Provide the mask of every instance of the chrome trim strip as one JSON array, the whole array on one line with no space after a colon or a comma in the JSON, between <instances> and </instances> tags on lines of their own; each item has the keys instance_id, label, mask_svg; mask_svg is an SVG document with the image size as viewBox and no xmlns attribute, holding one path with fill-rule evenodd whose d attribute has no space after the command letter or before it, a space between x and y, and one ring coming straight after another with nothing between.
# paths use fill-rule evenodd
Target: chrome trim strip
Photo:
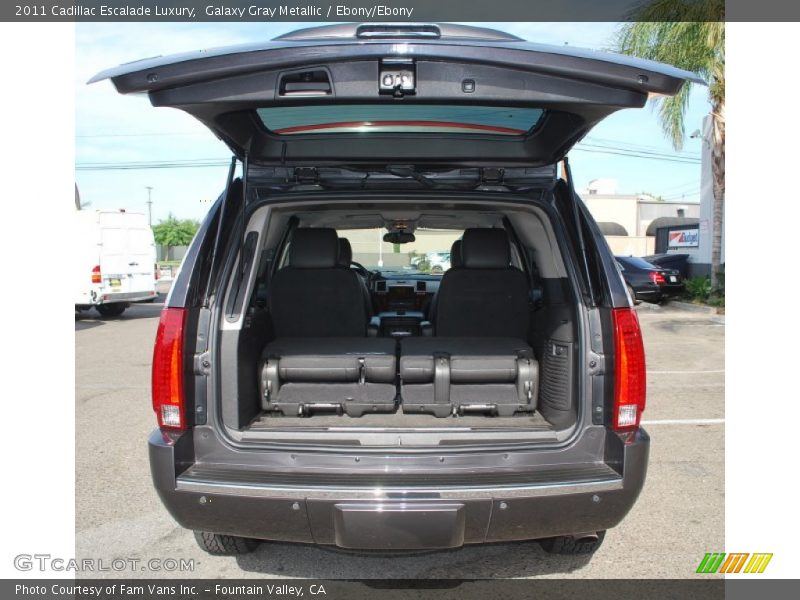
<instances>
[{"instance_id":1,"label":"chrome trim strip","mask_svg":"<svg viewBox=\"0 0 800 600\"><path fill-rule=\"evenodd\" d=\"M177 481L176 490L197 493L222 494L236 496L253 496L269 498L295 498L327 500L368 499L396 500L407 496L409 500L432 499L449 499L458 500L497 497L507 498L538 497L622 490L624 481L620 478L574 483L547 484L528 486L484 487L434 488L417 486L401 488L365 488L329 487L321 488L294 486L264 486L253 484L229 484L198 480L186 480L179 477Z\"/></svg>"}]
</instances>

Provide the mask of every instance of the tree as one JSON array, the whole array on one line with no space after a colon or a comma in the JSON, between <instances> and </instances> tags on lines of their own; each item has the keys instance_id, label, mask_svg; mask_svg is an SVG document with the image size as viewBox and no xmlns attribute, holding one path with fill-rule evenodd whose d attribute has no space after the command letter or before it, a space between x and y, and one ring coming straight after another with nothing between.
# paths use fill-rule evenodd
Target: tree
<instances>
[{"instance_id":1,"label":"tree","mask_svg":"<svg viewBox=\"0 0 800 600\"><path fill-rule=\"evenodd\" d=\"M711 105L712 131L709 143L711 148L713 188L713 230L711 254L711 280L714 287L718 287L721 258L722 219L725 193L725 49L724 0L710 0L704 3L693 0L654 0L638 8L632 15L636 22L624 23L618 31L615 42L616 49L625 54L667 63L696 73L706 80ZM685 137L684 119L692 83L685 83L676 96L655 98L664 131L676 150L681 150Z\"/></svg>"},{"instance_id":2,"label":"tree","mask_svg":"<svg viewBox=\"0 0 800 600\"><path fill-rule=\"evenodd\" d=\"M154 238L157 244L164 246L184 246L190 244L199 227L198 221L188 219L178 220L171 213L167 219L162 221L153 227Z\"/></svg>"}]
</instances>

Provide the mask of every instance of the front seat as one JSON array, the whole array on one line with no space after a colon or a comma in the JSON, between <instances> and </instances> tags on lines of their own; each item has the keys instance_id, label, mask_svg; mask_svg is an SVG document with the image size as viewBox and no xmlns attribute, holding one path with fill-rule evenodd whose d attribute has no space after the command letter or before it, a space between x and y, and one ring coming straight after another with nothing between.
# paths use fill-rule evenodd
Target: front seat
<instances>
[{"instance_id":1,"label":"front seat","mask_svg":"<svg viewBox=\"0 0 800 600\"><path fill-rule=\"evenodd\" d=\"M350 270L352 261L352 248L348 238L338 238L339 250L338 259L339 265ZM374 311L373 309L371 295L364 278L357 274L358 280L361 285L365 308L366 308L368 317L372 315Z\"/></svg>"},{"instance_id":2,"label":"front seat","mask_svg":"<svg viewBox=\"0 0 800 600\"><path fill-rule=\"evenodd\" d=\"M450 270L460 268L462 265L461 250L462 244L462 240L455 240L451 246L450 255ZM439 296L438 291L433 297L428 308L426 309L427 318L431 323L435 322L438 306L438 298Z\"/></svg>"},{"instance_id":3,"label":"front seat","mask_svg":"<svg viewBox=\"0 0 800 600\"><path fill-rule=\"evenodd\" d=\"M526 339L528 335L529 317L527 278L522 271L510 265L510 245L507 233L503 229L474 228L464 231L461 248L461 266L447 271L442 278L437 295L437 304L433 322L436 336L469 337L506 337Z\"/></svg>"},{"instance_id":4,"label":"front seat","mask_svg":"<svg viewBox=\"0 0 800 600\"><path fill-rule=\"evenodd\" d=\"M298 228L293 232L288 255L288 264L276 273L271 283L268 296L268 302L276 337L357 337L366 335L368 317L363 298L363 286L358 275L350 269L342 269L338 261L339 251L339 241L335 230L328 228Z\"/></svg>"},{"instance_id":5,"label":"front seat","mask_svg":"<svg viewBox=\"0 0 800 600\"><path fill-rule=\"evenodd\" d=\"M460 240L455 240L451 246L450 255L450 269L462 267L462 240L458 239Z\"/></svg>"}]
</instances>

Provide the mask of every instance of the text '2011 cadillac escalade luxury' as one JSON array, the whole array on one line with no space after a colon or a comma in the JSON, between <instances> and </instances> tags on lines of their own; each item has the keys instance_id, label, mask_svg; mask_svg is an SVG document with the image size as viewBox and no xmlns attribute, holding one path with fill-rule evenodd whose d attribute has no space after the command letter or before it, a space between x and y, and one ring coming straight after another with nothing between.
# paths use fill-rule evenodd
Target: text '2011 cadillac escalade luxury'
<instances>
[{"instance_id":1,"label":"text '2011 cadillac escalade luxury'","mask_svg":"<svg viewBox=\"0 0 800 600\"><path fill-rule=\"evenodd\" d=\"M422 550L510 540L537 540L551 553L589 553L631 509L645 481L650 438L638 424L645 405L645 360L639 324L615 261L596 225L575 192L566 152L600 120L619 109L643 107L650 94L674 94L695 75L666 65L580 49L537 45L494 30L452 25L361 25L304 29L263 44L146 60L105 71L93 80L109 78L120 93L147 93L153 105L180 108L206 124L234 152L225 189L204 221L185 258L160 318L153 359L152 396L159 427L148 440L153 480L161 500L180 525L195 531L200 546L215 554L247 553L263 540L302 542L359 550Z\"/></svg>"}]
</instances>

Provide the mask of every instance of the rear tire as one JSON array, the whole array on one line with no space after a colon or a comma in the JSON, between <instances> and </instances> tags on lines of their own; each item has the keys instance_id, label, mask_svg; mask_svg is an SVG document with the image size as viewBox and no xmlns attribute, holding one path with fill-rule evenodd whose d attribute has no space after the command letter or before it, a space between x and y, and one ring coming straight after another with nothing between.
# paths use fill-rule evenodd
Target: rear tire
<instances>
[{"instance_id":1,"label":"rear tire","mask_svg":"<svg viewBox=\"0 0 800 600\"><path fill-rule=\"evenodd\" d=\"M540 545L544 551L552 554L567 555L581 555L592 554L601 546L606 532L604 531L598 531L596 540L591 539L587 540L576 539L572 536L560 536L539 540Z\"/></svg>"},{"instance_id":2,"label":"rear tire","mask_svg":"<svg viewBox=\"0 0 800 600\"><path fill-rule=\"evenodd\" d=\"M194 535L198 544L203 550L212 555L221 556L233 556L251 553L259 546L260 541L254 539L228 535L211 533L199 531L195 531Z\"/></svg>"},{"instance_id":3,"label":"rear tire","mask_svg":"<svg viewBox=\"0 0 800 600\"><path fill-rule=\"evenodd\" d=\"M103 304L95 306L97 310L103 317L116 317L122 315L129 305L126 303L113 303L111 304Z\"/></svg>"},{"instance_id":4,"label":"rear tire","mask_svg":"<svg viewBox=\"0 0 800 600\"><path fill-rule=\"evenodd\" d=\"M627 285L628 292L632 300L634 305L638 305L641 301L636 298L636 295L634 290L631 285Z\"/></svg>"}]
</instances>

